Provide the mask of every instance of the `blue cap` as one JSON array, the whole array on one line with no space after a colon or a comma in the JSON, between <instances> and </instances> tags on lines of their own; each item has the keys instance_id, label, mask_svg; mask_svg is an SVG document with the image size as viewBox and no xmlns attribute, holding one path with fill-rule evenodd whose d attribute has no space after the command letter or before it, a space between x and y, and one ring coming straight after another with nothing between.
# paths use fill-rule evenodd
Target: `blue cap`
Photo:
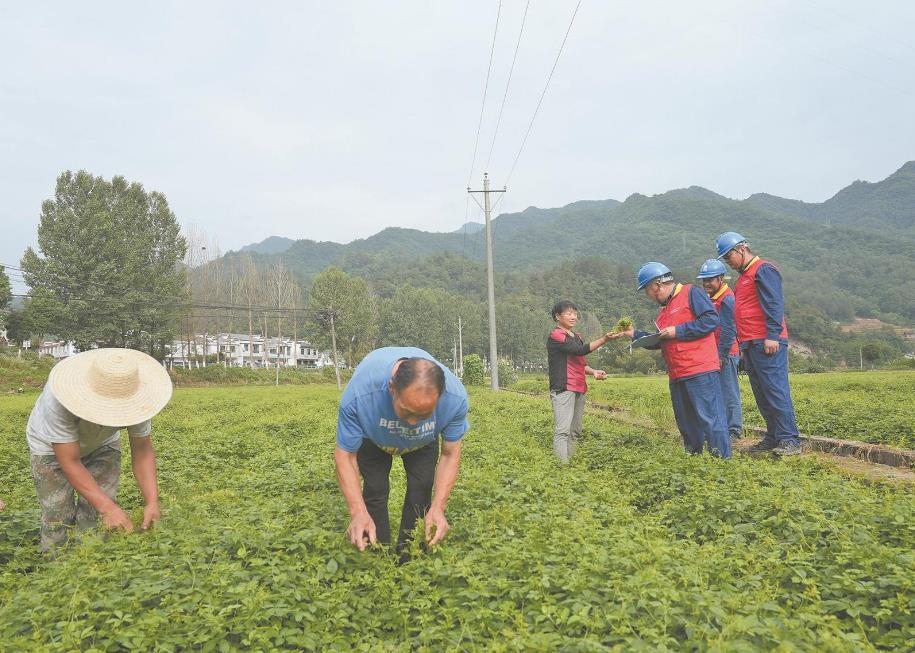
<instances>
[{"instance_id":1,"label":"blue cap","mask_svg":"<svg viewBox=\"0 0 915 653\"><path fill-rule=\"evenodd\" d=\"M725 232L716 239L717 255L718 260L722 258L735 247L740 244L744 244L748 241L743 236L736 232Z\"/></svg>"},{"instance_id":2,"label":"blue cap","mask_svg":"<svg viewBox=\"0 0 915 653\"><path fill-rule=\"evenodd\" d=\"M637 290L641 290L651 281L660 277L671 276L672 280L672 271L665 265L658 262L648 262L641 266L638 272L637 279L638 285Z\"/></svg>"},{"instance_id":3,"label":"blue cap","mask_svg":"<svg viewBox=\"0 0 915 653\"><path fill-rule=\"evenodd\" d=\"M708 259L700 267L697 279L701 279L714 278L726 274L727 270L724 264L719 259Z\"/></svg>"}]
</instances>

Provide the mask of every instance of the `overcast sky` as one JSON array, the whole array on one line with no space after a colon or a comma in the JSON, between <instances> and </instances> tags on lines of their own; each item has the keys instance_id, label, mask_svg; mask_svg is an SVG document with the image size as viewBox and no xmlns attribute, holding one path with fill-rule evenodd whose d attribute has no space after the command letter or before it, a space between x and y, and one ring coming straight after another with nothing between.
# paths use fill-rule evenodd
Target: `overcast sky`
<instances>
[{"instance_id":1,"label":"overcast sky","mask_svg":"<svg viewBox=\"0 0 915 653\"><path fill-rule=\"evenodd\" d=\"M0 19L0 262L17 265L24 248L34 243L41 202L50 197L60 171L83 169L108 178L119 174L166 194L178 218L231 250L271 235L348 242L393 225L448 232L479 216L474 204L467 215L466 191L499 1L447 2L309 2L3 3ZM680 2L663 1L615 2L584 0L500 210L559 206L581 199L625 198L635 192L650 194L696 184L737 199L759 191L820 202L855 179L878 181L915 157L915 5L910 2L856 2L831 0ZM488 169L496 187L504 184L576 5L576 0L531 0L503 115ZM503 1L472 184L479 188L489 152L526 0Z\"/></svg>"}]
</instances>

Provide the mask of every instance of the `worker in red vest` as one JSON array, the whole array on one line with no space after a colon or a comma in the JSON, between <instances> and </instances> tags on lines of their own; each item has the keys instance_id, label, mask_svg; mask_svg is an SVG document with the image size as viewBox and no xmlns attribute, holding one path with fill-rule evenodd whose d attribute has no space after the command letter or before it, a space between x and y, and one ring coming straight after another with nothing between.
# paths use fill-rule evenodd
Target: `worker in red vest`
<instances>
[{"instance_id":1,"label":"worker in red vest","mask_svg":"<svg viewBox=\"0 0 915 653\"><path fill-rule=\"evenodd\" d=\"M752 448L756 451L770 451L779 456L801 454L799 434L788 379L788 332L786 326L781 274L775 266L757 256L751 251L745 238L736 232L725 232L716 239L718 257L741 274L735 285L735 319L740 349L758 408L766 422L767 432L764 438Z\"/></svg>"},{"instance_id":2,"label":"worker in red vest","mask_svg":"<svg viewBox=\"0 0 915 653\"><path fill-rule=\"evenodd\" d=\"M697 276L719 314L720 326L715 332L715 336L720 366L719 375L725 407L728 430L732 439L741 437L743 428L741 398L738 378L739 350L736 335L736 327L734 317L735 296L725 280L726 268L722 262L716 259L709 259L703 263Z\"/></svg>"},{"instance_id":3,"label":"worker in red vest","mask_svg":"<svg viewBox=\"0 0 915 653\"><path fill-rule=\"evenodd\" d=\"M701 454L706 441L712 454L724 458L730 458L731 451L719 378L719 361L714 334L719 325L719 316L706 293L691 284L676 284L670 269L662 263L650 262L642 266L638 273L638 289L662 306L655 321L661 339L659 344L649 348L660 349L668 367L669 385L675 418L687 453ZM630 329L611 336L639 338L651 334Z\"/></svg>"}]
</instances>

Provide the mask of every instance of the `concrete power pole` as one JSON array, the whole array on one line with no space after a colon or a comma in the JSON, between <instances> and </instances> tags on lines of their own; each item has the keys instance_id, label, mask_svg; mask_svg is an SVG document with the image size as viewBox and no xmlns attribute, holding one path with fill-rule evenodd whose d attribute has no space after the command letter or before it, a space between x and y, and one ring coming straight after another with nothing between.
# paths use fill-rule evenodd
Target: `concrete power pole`
<instances>
[{"instance_id":1,"label":"concrete power pole","mask_svg":"<svg viewBox=\"0 0 915 653\"><path fill-rule=\"evenodd\" d=\"M486 257L487 279L490 358L491 378L491 386L493 390L499 390L497 362L496 320L495 309L493 264L492 249L491 208L490 194L507 192L505 188L501 190L491 190L488 174L484 172L483 191L473 191L468 187L468 192L472 197L476 193L482 193L484 197L484 205L480 208L484 209L485 219ZM474 201L479 203L474 196Z\"/></svg>"},{"instance_id":2,"label":"concrete power pole","mask_svg":"<svg viewBox=\"0 0 915 653\"><path fill-rule=\"evenodd\" d=\"M463 376L463 356L462 333L462 319L459 314L458 321L458 357L459 361L458 366L456 373L461 377Z\"/></svg>"}]
</instances>

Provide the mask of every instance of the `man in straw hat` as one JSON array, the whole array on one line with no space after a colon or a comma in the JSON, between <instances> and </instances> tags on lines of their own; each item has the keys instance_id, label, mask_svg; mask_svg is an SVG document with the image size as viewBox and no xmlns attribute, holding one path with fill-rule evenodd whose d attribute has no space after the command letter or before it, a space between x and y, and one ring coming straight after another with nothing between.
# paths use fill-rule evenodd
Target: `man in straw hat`
<instances>
[{"instance_id":1,"label":"man in straw hat","mask_svg":"<svg viewBox=\"0 0 915 653\"><path fill-rule=\"evenodd\" d=\"M163 367L150 356L136 350L107 348L87 351L63 360L53 368L50 377L32 411L26 428L32 472L41 509L41 549L45 552L66 541L69 528L83 530L94 526L100 513L105 527L132 532L134 523L116 501L120 472L120 428L128 430L133 471L145 500L142 528L146 529L160 518L158 499L155 455L150 436L152 419L168 402L172 393L171 381Z\"/></svg>"}]
</instances>

